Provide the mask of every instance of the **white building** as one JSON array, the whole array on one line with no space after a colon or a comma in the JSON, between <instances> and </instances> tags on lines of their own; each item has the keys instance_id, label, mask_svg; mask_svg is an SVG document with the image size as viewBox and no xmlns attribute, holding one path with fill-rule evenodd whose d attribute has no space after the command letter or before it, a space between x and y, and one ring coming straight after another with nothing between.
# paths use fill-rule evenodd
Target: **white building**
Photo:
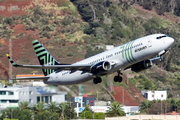
<instances>
[{"instance_id":1,"label":"white building","mask_svg":"<svg viewBox=\"0 0 180 120\"><path fill-rule=\"evenodd\" d=\"M133 114L138 113L140 113L139 108L140 110L139 106L123 106L121 107L126 114L126 116L127 116L133 113ZM100 112L106 113L109 109L110 106L90 106L93 112L97 113ZM81 107L77 108L76 106L75 110L77 114L77 111L79 113L83 111L84 109L84 107Z\"/></svg>"},{"instance_id":2,"label":"white building","mask_svg":"<svg viewBox=\"0 0 180 120\"><path fill-rule=\"evenodd\" d=\"M139 109L141 108L138 106L124 106L122 108L125 113L126 113L126 117L127 116L133 113L133 114L138 113L140 113Z\"/></svg>"},{"instance_id":3,"label":"white building","mask_svg":"<svg viewBox=\"0 0 180 120\"><path fill-rule=\"evenodd\" d=\"M65 92L57 91L51 88L49 90L48 87L35 87L31 86L25 87L19 86L15 86L13 87L0 87L0 111L7 108L18 107L20 102L28 101L30 106L32 106L38 102L41 102L39 101L46 103L54 102L58 103L65 102L65 96L67 93Z\"/></svg>"},{"instance_id":4,"label":"white building","mask_svg":"<svg viewBox=\"0 0 180 120\"><path fill-rule=\"evenodd\" d=\"M57 87L36 87L37 91L37 102L42 102L47 103L54 102L59 103L64 102L66 101L65 96L67 93L67 92L60 91L55 88Z\"/></svg>"},{"instance_id":5,"label":"white building","mask_svg":"<svg viewBox=\"0 0 180 120\"><path fill-rule=\"evenodd\" d=\"M115 48L114 47L114 45L107 45L105 46L107 51L108 50Z\"/></svg>"},{"instance_id":6,"label":"white building","mask_svg":"<svg viewBox=\"0 0 180 120\"><path fill-rule=\"evenodd\" d=\"M114 48L114 45L104 45L106 46L102 45L96 45L95 47L99 48L97 49L102 49L109 50Z\"/></svg>"},{"instance_id":7,"label":"white building","mask_svg":"<svg viewBox=\"0 0 180 120\"><path fill-rule=\"evenodd\" d=\"M167 91L142 91L143 96L146 98L148 99L146 100L166 100L167 98Z\"/></svg>"},{"instance_id":8,"label":"white building","mask_svg":"<svg viewBox=\"0 0 180 120\"><path fill-rule=\"evenodd\" d=\"M33 105L37 103L36 94L36 88L32 87L21 87L23 88L19 87L1 87L0 90L0 109L3 109L11 107L18 107L19 103L19 102L28 101L30 105Z\"/></svg>"}]
</instances>

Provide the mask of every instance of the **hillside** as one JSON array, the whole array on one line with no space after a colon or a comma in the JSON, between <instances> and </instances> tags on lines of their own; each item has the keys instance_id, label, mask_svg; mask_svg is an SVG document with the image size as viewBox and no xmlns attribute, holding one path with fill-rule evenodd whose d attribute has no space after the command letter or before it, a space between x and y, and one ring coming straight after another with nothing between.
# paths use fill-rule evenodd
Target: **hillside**
<instances>
[{"instance_id":1,"label":"hillside","mask_svg":"<svg viewBox=\"0 0 180 120\"><path fill-rule=\"evenodd\" d=\"M4 52L1 52L1 62L3 61L2 67L8 68L8 62L4 54L8 53L9 47L9 40L13 41L12 42L12 57L18 62L28 64L38 64L34 51L31 44L32 40L36 39L40 40L53 55L60 61L64 63L72 63L80 60L84 58L85 51L83 49L83 41L84 41L83 37L87 37L86 36L81 29L82 25L84 24L74 7L71 3L65 0L36 0L28 1L30 0L24 1L13 1L2 1L0 2L2 10L0 10L0 37L1 35L0 44L0 49ZM16 68L17 70L13 70L13 75L18 74L24 73L28 73L30 70L22 70ZM72 53L69 49L75 49ZM1 77L6 79L7 77ZM82 42L79 46L78 44Z\"/></svg>"},{"instance_id":2,"label":"hillside","mask_svg":"<svg viewBox=\"0 0 180 120\"><path fill-rule=\"evenodd\" d=\"M0 2L0 72L1 79L8 79L9 77L8 71L9 67L9 63L4 55L12 50L12 55L11 55L16 62L24 64L38 64L38 62L31 44L31 40L38 39L43 44L56 59L62 63L72 63L78 61L103 50L98 50L94 47L97 43L99 45L112 44L116 46L137 38L150 34L157 33L164 33L174 38L175 38L175 44L170 48L170 52L165 56L163 62L157 63L150 69L139 73L134 73L130 72L126 75L131 83L141 89L153 90L157 89L162 90L168 90L169 97L178 96L179 90L180 69L179 62L180 56L179 51L180 41L179 43L180 33L180 26L179 21L180 19L177 8L179 4L177 0L175 0L177 6L168 9L158 9L158 5L167 6L176 4L160 0L157 2L152 0L145 2L138 0L123 0L125 1L113 0L57 0L4 0ZM41 71L29 69L13 68L13 77L17 74L36 73L41 73ZM12 41L12 49L10 46L10 41ZM87 85L93 85L90 81ZM117 86L121 84L113 84ZM76 90L77 86L75 86Z\"/></svg>"}]
</instances>

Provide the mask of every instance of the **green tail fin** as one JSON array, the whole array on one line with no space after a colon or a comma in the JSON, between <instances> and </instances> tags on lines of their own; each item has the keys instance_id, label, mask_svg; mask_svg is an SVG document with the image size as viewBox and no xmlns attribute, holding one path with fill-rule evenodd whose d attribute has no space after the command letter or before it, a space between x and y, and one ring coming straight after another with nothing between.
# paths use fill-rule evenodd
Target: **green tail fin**
<instances>
[{"instance_id":1,"label":"green tail fin","mask_svg":"<svg viewBox=\"0 0 180 120\"><path fill-rule=\"evenodd\" d=\"M32 40L32 44L38 58L40 65L59 65L59 64L55 58L50 54L38 40L34 40L33 42ZM43 72L45 76L46 76L54 72L56 70L50 69L42 69Z\"/></svg>"}]
</instances>

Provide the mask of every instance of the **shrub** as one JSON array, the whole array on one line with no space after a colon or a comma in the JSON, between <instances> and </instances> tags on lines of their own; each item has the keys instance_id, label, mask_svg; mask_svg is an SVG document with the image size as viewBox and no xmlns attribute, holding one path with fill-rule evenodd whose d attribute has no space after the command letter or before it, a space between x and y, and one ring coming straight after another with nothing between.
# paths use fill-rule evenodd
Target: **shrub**
<instances>
[{"instance_id":1,"label":"shrub","mask_svg":"<svg viewBox=\"0 0 180 120\"><path fill-rule=\"evenodd\" d=\"M83 111L82 113L81 111L80 117L84 119L92 119L93 117L93 113L90 111Z\"/></svg>"},{"instance_id":2,"label":"shrub","mask_svg":"<svg viewBox=\"0 0 180 120\"><path fill-rule=\"evenodd\" d=\"M105 119L105 114L101 112L97 113L94 114L94 119Z\"/></svg>"}]
</instances>

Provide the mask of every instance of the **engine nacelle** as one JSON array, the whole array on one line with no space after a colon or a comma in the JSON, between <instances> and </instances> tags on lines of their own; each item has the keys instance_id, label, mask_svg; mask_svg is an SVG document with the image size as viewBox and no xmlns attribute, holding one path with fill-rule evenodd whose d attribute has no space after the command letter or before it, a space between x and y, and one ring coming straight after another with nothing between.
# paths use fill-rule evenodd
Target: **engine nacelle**
<instances>
[{"instance_id":1,"label":"engine nacelle","mask_svg":"<svg viewBox=\"0 0 180 120\"><path fill-rule=\"evenodd\" d=\"M135 72L139 72L147 69L151 67L152 67L152 61L148 59L143 61L142 61L133 65L132 64L131 70Z\"/></svg>"},{"instance_id":2,"label":"engine nacelle","mask_svg":"<svg viewBox=\"0 0 180 120\"><path fill-rule=\"evenodd\" d=\"M104 73L106 71L111 70L112 66L111 66L110 62L106 61L102 61L102 62L97 63L91 67L91 73L96 74L100 73Z\"/></svg>"}]
</instances>

